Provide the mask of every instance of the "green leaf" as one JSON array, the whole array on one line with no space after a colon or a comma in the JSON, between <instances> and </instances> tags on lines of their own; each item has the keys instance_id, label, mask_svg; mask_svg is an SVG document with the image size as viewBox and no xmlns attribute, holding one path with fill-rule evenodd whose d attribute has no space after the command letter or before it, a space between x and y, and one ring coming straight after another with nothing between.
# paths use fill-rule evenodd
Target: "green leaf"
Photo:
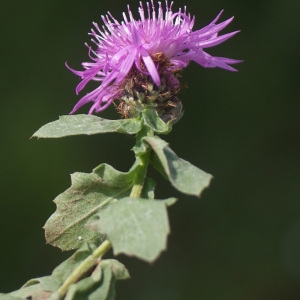
<instances>
[{"instance_id":1,"label":"green leaf","mask_svg":"<svg viewBox=\"0 0 300 300\"><path fill-rule=\"evenodd\" d=\"M142 142L142 138L145 136L148 136L149 130L149 128L148 127L144 125L141 130L136 136L136 143L132 149L135 154L136 157L138 157L144 154L149 150L150 150L150 147L146 144Z\"/></svg>"},{"instance_id":2,"label":"green leaf","mask_svg":"<svg viewBox=\"0 0 300 300\"><path fill-rule=\"evenodd\" d=\"M185 194L199 196L205 188L209 186L212 176L194 166L190 163L180 158L169 148L167 143L163 140L156 136L152 137L146 137L142 140L149 145L155 151L156 156L153 157L152 164L161 172L163 176L166 176L171 183L176 189Z\"/></svg>"},{"instance_id":3,"label":"green leaf","mask_svg":"<svg viewBox=\"0 0 300 300\"><path fill-rule=\"evenodd\" d=\"M98 214L94 214L88 221L87 220L86 227L95 232L97 232L101 234L101 235L105 235L105 231L104 230L101 226L100 217L100 213L96 213Z\"/></svg>"},{"instance_id":4,"label":"green leaf","mask_svg":"<svg viewBox=\"0 0 300 300\"><path fill-rule=\"evenodd\" d=\"M107 260L102 260L93 272L91 276L83 279L75 283L70 286L66 295L65 300L82 300L86 299L91 300L101 300L114 299L115 292L114 289L116 280L129 278L129 274L125 266L116 260L112 259Z\"/></svg>"},{"instance_id":5,"label":"green leaf","mask_svg":"<svg viewBox=\"0 0 300 300\"><path fill-rule=\"evenodd\" d=\"M144 184L141 196L141 198L150 199L154 199L155 195L154 196L154 191L156 184L156 183L153 179L149 178L146 178Z\"/></svg>"},{"instance_id":6,"label":"green leaf","mask_svg":"<svg viewBox=\"0 0 300 300\"><path fill-rule=\"evenodd\" d=\"M167 236L170 232L169 228L168 217L165 203L162 201L147 199L134 199L127 197L116 202L100 213L100 220L102 228L104 228L109 240L112 244L114 254L124 253L130 256L135 256L149 262L154 261L162 251L166 249L167 240Z\"/></svg>"},{"instance_id":7,"label":"green leaf","mask_svg":"<svg viewBox=\"0 0 300 300\"><path fill-rule=\"evenodd\" d=\"M104 239L104 236L88 229L85 225L90 218L118 199L129 196L132 185L135 178L135 171L137 164L134 165L129 172L119 172L112 167L106 164L102 164L94 169L92 173L88 174L84 173L76 173L71 176L72 184L70 188L58 196L54 201L57 206L57 210L48 220L45 225L45 233L47 242L64 250L70 250L78 248L85 242L92 242L96 243Z\"/></svg>"},{"instance_id":8,"label":"green leaf","mask_svg":"<svg viewBox=\"0 0 300 300\"><path fill-rule=\"evenodd\" d=\"M132 119L110 120L105 119L92 115L88 115L81 114L77 115L67 115L59 117L59 120L51 122L43 126L37 131L33 135L32 137L41 138L57 138L69 136L80 135L91 135L103 133L114 132L130 134L135 134L141 130L142 122L137 119Z\"/></svg>"},{"instance_id":9,"label":"green leaf","mask_svg":"<svg viewBox=\"0 0 300 300\"><path fill-rule=\"evenodd\" d=\"M92 295L93 295L96 289L101 289L101 281L103 273L101 268L99 265L94 271L91 276L83 279L71 285L70 286L66 295L65 300L78 300L89 299L93 299Z\"/></svg>"},{"instance_id":10,"label":"green leaf","mask_svg":"<svg viewBox=\"0 0 300 300\"><path fill-rule=\"evenodd\" d=\"M22 299L47 299L55 290L59 288L60 284L61 283L54 278L50 276L47 276L43 277L29 280L22 288L18 290L11 293L9 294L14 297L19 297ZM1 296L0 299L2 300Z\"/></svg>"},{"instance_id":11,"label":"green leaf","mask_svg":"<svg viewBox=\"0 0 300 300\"><path fill-rule=\"evenodd\" d=\"M122 280L129 279L130 277L129 273L125 266L122 263L115 259L105 259L107 260L102 260L100 264L102 267L106 267L107 266L111 269L115 279L118 280Z\"/></svg>"},{"instance_id":12,"label":"green leaf","mask_svg":"<svg viewBox=\"0 0 300 300\"><path fill-rule=\"evenodd\" d=\"M178 199L176 198L170 197L170 198L163 200L162 200L165 204L167 207L174 205L176 203Z\"/></svg>"},{"instance_id":13,"label":"green leaf","mask_svg":"<svg viewBox=\"0 0 300 300\"><path fill-rule=\"evenodd\" d=\"M116 280L122 280L130 278L129 274L127 270L123 264L118 261L114 259L108 259L100 262L101 267L103 271L104 276L103 277L103 281L101 287L101 289L99 289L93 294L94 298L89 298L92 300L114 300L115 298L115 284Z\"/></svg>"},{"instance_id":14,"label":"green leaf","mask_svg":"<svg viewBox=\"0 0 300 300\"><path fill-rule=\"evenodd\" d=\"M102 270L102 278L101 283L100 281L101 286L94 290L93 293L90 294L88 299L91 300L107 300L108 298L109 292L110 294L111 285L114 280L113 281L113 276L111 268L107 266L101 266ZM78 300L82 300L82 298L78 298Z\"/></svg>"},{"instance_id":15,"label":"green leaf","mask_svg":"<svg viewBox=\"0 0 300 300\"><path fill-rule=\"evenodd\" d=\"M0 300L23 300L24 298L13 296L10 294L8 294L0 293Z\"/></svg>"},{"instance_id":16,"label":"green leaf","mask_svg":"<svg viewBox=\"0 0 300 300\"><path fill-rule=\"evenodd\" d=\"M158 115L155 109L144 109L142 112L142 114L145 124L149 127L155 132L162 134L166 134L170 132L172 130L171 123L166 124Z\"/></svg>"},{"instance_id":17,"label":"green leaf","mask_svg":"<svg viewBox=\"0 0 300 300\"><path fill-rule=\"evenodd\" d=\"M63 282L67 279L70 275L86 258L92 254L96 247L95 245L91 244L87 244L85 243L70 257L54 269L51 276L56 280L62 283Z\"/></svg>"},{"instance_id":18,"label":"green leaf","mask_svg":"<svg viewBox=\"0 0 300 300\"><path fill-rule=\"evenodd\" d=\"M22 287L23 288L35 285L39 285L44 289L49 291L53 291L57 289L59 287L59 283L61 283L56 279L50 276L46 276L39 278L31 279L25 283Z\"/></svg>"}]
</instances>

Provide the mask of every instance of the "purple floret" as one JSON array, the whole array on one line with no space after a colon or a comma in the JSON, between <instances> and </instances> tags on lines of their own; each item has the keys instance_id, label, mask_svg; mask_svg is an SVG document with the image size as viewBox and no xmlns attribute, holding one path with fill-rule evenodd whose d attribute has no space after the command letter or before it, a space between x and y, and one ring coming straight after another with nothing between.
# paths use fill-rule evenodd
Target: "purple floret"
<instances>
[{"instance_id":1,"label":"purple floret","mask_svg":"<svg viewBox=\"0 0 300 300\"><path fill-rule=\"evenodd\" d=\"M237 71L230 65L242 62L239 60L211 56L202 49L216 46L230 38L240 31L236 31L218 36L219 31L223 30L233 19L233 17L216 25L216 23L222 14L222 10L211 23L200 30L192 31L195 19L186 12L186 8L175 13L172 12L172 2L169 6L166 1L166 8L164 13L161 3L158 1L158 12L156 12L153 2L151 4L147 3L147 13L145 13L141 2L139 9L140 20L135 20L128 5L128 16L123 12L123 20L120 24L109 12L106 16L101 16L104 24L100 29L97 23L93 23L94 27L91 31L92 41L97 47L94 51L91 46L87 45L89 49L89 56L93 62L83 62L84 71L77 71L67 66L70 70L82 79L75 90L77 94L92 80L101 82L98 87L80 99L71 112L73 113L88 102L94 102L88 113L100 112L109 106L114 100L119 98L122 92L120 85L126 78L133 68L145 74L150 76L156 86L162 85L158 66L153 59L157 54L162 54L170 61L169 68L178 69L185 68L189 62L193 61L206 68L212 68L217 67L232 71Z\"/></svg>"}]
</instances>

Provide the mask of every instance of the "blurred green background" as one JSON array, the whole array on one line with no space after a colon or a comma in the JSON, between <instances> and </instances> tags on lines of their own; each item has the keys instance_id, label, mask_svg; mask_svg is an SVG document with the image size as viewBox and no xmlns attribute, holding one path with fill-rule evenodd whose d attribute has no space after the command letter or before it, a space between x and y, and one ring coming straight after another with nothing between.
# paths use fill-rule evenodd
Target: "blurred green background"
<instances>
[{"instance_id":1,"label":"blurred green background","mask_svg":"<svg viewBox=\"0 0 300 300\"><path fill-rule=\"evenodd\" d=\"M157 197L176 196L181 200L170 209L171 232L167 251L151 266L134 258L118 257L129 269L132 279L117 284L117 300L184 300L188 299L219 300L300 300L300 121L299 65L300 39L300 1L258 0L254 1L220 0L185 1L176 0L174 10L187 5L188 11L196 16L195 30L209 23L221 9L225 9L222 20L235 15L235 21L228 27L227 32L239 29L243 31L222 45L207 51L212 54L245 60L243 64L237 65L238 74L219 69L204 69L193 63L184 71L182 80L190 86L182 95L185 114L169 136L164 137L178 155L215 176L212 184L200 199L181 195L174 190L153 171L153 176L158 182ZM1 35L1 58L0 179L1 196L0 223L1 250L0 261L0 292L7 292L18 288L29 279L49 274L69 254L45 244L42 226L55 209L52 200L71 185L69 174L76 171L89 172L100 163L106 162L125 172L133 162L133 155L130 150L134 142L133 138L116 134L87 137L77 137L58 140L28 140L33 132L46 123L57 119L59 115L68 114L79 98L73 91L80 80L64 67L65 60L74 68L80 68L80 63L87 60L87 50L84 45L93 21L101 22L100 15L109 10L119 20L128 2L102 0L70 1L19 0L3 2L0 9ZM117 117L111 108L100 116L109 118ZM130 1L132 11L137 12L138 1ZM86 113L88 106L79 112Z\"/></svg>"}]
</instances>

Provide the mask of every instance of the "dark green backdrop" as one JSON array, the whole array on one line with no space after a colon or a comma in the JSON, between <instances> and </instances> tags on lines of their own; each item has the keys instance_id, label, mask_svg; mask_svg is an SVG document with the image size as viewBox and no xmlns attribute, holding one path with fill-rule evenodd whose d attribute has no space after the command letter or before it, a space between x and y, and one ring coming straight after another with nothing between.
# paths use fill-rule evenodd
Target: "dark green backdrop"
<instances>
[{"instance_id":1,"label":"dark green backdrop","mask_svg":"<svg viewBox=\"0 0 300 300\"><path fill-rule=\"evenodd\" d=\"M174 128L173 132L165 138L177 154L215 176L212 184L200 199L182 196L162 181L158 185L157 196L176 196L181 200L170 209L171 233L167 250L156 263L150 265L133 258L119 257L129 268L133 279L118 284L118 300L183 300L190 299L213 300L300 300L300 99L299 94L300 2L289 0L225 1L215 0L189 1L177 0L174 7L187 5L189 11L196 16L196 28L206 25L221 9L225 9L223 20L235 14L235 20L226 31L242 29L240 34L208 52L221 56L243 59L245 63L238 65L239 73L232 73L218 69L204 69L192 63L184 72L183 79L189 87L182 96L185 112L183 119ZM87 34L93 21L100 21L100 15L109 10L119 19L128 2L108 1L15 0L2 3L0 12L1 50L0 186L1 190L0 215L0 291L5 292L16 289L30 278L46 275L68 255L45 244L42 226L55 208L52 199L70 185L69 174L78 171L89 172L100 163L106 162L123 171L129 168L134 158L130 150L134 142L132 138L116 134L88 137L77 137L60 140L28 140L32 133L44 124L68 113L79 98L73 93L79 79L63 67L66 60L73 68L79 68L80 62L87 59L87 51L84 42L90 40ZM132 11L137 11L138 1L130 1ZM115 117L113 110L103 113L102 117ZM161 179L153 172L156 181Z\"/></svg>"}]
</instances>

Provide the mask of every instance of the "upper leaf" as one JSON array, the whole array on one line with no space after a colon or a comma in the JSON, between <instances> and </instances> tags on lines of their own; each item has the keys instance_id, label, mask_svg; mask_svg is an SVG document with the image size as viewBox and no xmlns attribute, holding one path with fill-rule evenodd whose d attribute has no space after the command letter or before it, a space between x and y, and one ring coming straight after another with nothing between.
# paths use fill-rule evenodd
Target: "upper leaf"
<instances>
[{"instance_id":1,"label":"upper leaf","mask_svg":"<svg viewBox=\"0 0 300 300\"><path fill-rule=\"evenodd\" d=\"M167 143L163 140L156 136L152 137L146 137L142 140L149 145L154 151L156 155L152 159L152 163L171 183L176 189L185 194L199 196L205 188L209 186L212 176L196 167L187 161L177 157L177 155L169 148Z\"/></svg>"},{"instance_id":2,"label":"upper leaf","mask_svg":"<svg viewBox=\"0 0 300 300\"><path fill-rule=\"evenodd\" d=\"M75 173L71 176L72 184L70 188L58 196L54 201L57 206L57 210L48 220L45 225L45 232L47 242L64 250L70 250L78 248L85 242L94 242L105 237L89 229L85 225L88 220L111 203L123 197L129 196L135 175L136 163L129 172L119 172L112 167L106 164L101 164L89 174L85 173Z\"/></svg>"},{"instance_id":3,"label":"upper leaf","mask_svg":"<svg viewBox=\"0 0 300 300\"><path fill-rule=\"evenodd\" d=\"M114 132L130 134L135 134L140 131L142 124L140 120L136 119L132 119L110 120L105 119L92 115L78 114L80 115L67 115L59 117L59 120L51 122L43 126L37 131L33 135L32 137L43 138L57 138L76 135L90 135L103 133Z\"/></svg>"},{"instance_id":4,"label":"upper leaf","mask_svg":"<svg viewBox=\"0 0 300 300\"><path fill-rule=\"evenodd\" d=\"M162 201L147 199L135 199L127 197L116 202L100 213L100 220L101 226L105 231L113 247L114 254L124 253L130 256L135 256L149 262L154 261L162 251L166 249L167 237L169 233L169 226L167 212L165 203Z\"/></svg>"},{"instance_id":5,"label":"upper leaf","mask_svg":"<svg viewBox=\"0 0 300 300\"><path fill-rule=\"evenodd\" d=\"M170 132L172 128L171 123L165 123L158 115L156 110L154 109L144 109L142 112L142 114L145 124L149 127L155 132L163 134L166 134Z\"/></svg>"}]
</instances>

